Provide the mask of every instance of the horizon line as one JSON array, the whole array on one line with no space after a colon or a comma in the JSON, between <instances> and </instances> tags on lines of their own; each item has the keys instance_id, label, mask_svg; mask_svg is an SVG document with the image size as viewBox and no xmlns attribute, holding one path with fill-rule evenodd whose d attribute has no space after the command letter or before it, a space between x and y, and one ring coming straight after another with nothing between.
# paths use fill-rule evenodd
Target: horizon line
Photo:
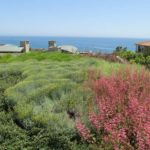
<instances>
[{"instance_id":1,"label":"horizon line","mask_svg":"<svg viewBox=\"0 0 150 150\"><path fill-rule=\"evenodd\" d=\"M0 37L55 37L53 38L57 37L64 38L62 37L67 38L123 38L138 39L150 39L150 37L131 37L123 36L125 37L121 36L123 37L119 36L69 36L65 35L67 36L59 35L0 35Z\"/></svg>"}]
</instances>

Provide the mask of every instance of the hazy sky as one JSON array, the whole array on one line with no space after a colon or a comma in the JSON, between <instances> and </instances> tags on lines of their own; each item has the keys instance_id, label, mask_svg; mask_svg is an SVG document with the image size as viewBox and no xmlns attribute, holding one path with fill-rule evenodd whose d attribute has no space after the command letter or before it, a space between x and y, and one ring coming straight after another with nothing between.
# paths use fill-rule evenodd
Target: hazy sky
<instances>
[{"instance_id":1,"label":"hazy sky","mask_svg":"<svg viewBox=\"0 0 150 150\"><path fill-rule=\"evenodd\" d=\"M150 37L150 0L0 0L0 35L25 35L58 36L64 36L103 37Z\"/></svg>"}]
</instances>

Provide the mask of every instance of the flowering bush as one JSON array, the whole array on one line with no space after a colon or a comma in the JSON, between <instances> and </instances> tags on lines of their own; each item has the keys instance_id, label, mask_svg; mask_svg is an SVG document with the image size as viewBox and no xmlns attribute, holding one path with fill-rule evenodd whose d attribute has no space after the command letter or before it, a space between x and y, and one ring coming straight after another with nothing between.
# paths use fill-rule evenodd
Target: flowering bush
<instances>
[{"instance_id":1,"label":"flowering bush","mask_svg":"<svg viewBox=\"0 0 150 150\"><path fill-rule=\"evenodd\" d=\"M108 146L115 150L128 150L132 149L145 150L150 150L150 74L144 70L140 71L131 68L129 69L123 69L117 72L112 74L111 77L101 76L97 79L92 81L92 89L94 92L94 106L90 106L88 118L88 126L79 119L76 122L76 126L77 130L82 138L88 143L92 143L98 147L106 149Z\"/></svg>"}]
</instances>

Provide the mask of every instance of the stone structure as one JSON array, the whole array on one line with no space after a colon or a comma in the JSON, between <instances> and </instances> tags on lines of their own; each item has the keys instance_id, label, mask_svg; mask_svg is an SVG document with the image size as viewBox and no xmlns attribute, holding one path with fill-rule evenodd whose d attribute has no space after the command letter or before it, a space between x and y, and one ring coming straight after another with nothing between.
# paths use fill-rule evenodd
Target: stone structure
<instances>
[{"instance_id":1,"label":"stone structure","mask_svg":"<svg viewBox=\"0 0 150 150\"><path fill-rule=\"evenodd\" d=\"M28 53L30 50L30 46L29 41L20 41L20 47L23 47L23 52Z\"/></svg>"},{"instance_id":2,"label":"stone structure","mask_svg":"<svg viewBox=\"0 0 150 150\"><path fill-rule=\"evenodd\" d=\"M57 48L56 41L48 41L48 50L50 51L54 51L59 50Z\"/></svg>"}]
</instances>

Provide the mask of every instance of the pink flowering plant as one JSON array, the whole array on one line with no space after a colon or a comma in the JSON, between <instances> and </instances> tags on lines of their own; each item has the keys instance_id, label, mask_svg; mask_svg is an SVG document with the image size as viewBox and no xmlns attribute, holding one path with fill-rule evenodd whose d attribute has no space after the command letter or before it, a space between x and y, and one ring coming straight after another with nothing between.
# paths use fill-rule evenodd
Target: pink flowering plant
<instances>
[{"instance_id":1,"label":"pink flowering plant","mask_svg":"<svg viewBox=\"0 0 150 150\"><path fill-rule=\"evenodd\" d=\"M139 71L129 68L131 69L122 69L111 75L110 77L102 75L99 78L92 81L91 88L94 93L94 106L90 107L88 115L88 125L80 120L78 119L76 122L76 128L79 134L83 140L91 144L93 144L100 148L107 149L108 144L112 149L117 150L135 150L133 149L142 150L150 150L150 73L144 70L145 69Z\"/></svg>"}]
</instances>

